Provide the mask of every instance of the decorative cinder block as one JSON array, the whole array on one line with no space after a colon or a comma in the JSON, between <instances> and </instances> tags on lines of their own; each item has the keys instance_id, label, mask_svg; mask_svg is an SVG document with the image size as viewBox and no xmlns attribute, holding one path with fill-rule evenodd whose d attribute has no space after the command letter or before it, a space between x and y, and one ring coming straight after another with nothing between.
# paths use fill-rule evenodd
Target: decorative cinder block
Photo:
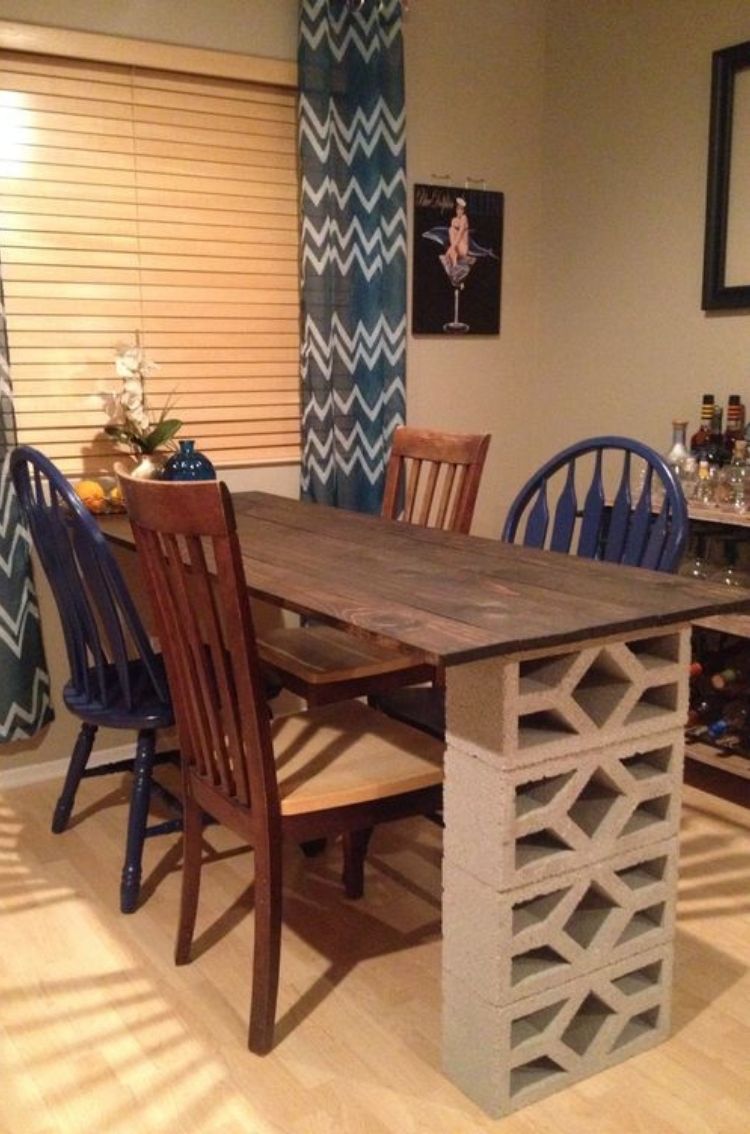
<instances>
[{"instance_id":1,"label":"decorative cinder block","mask_svg":"<svg viewBox=\"0 0 750 1134\"><path fill-rule=\"evenodd\" d=\"M447 974L454 973L485 1001L502 1006L564 983L671 939L674 929L678 848L676 836L551 879L500 893L448 861L444 863L443 910L447 928L443 944L443 967Z\"/></svg>"},{"instance_id":2,"label":"decorative cinder block","mask_svg":"<svg viewBox=\"0 0 750 1134\"><path fill-rule=\"evenodd\" d=\"M498 892L571 871L675 835L679 818L685 734L681 730L613 744L510 771L495 768L468 753L449 747L446 758L444 858L449 862Z\"/></svg>"},{"instance_id":3,"label":"decorative cinder block","mask_svg":"<svg viewBox=\"0 0 750 1134\"><path fill-rule=\"evenodd\" d=\"M502 1007L489 1003L452 973L444 974L443 1066L446 1072L459 1087L493 1117L500 1117L659 1043L668 1035L672 978L672 942L659 947L639 953L560 986Z\"/></svg>"},{"instance_id":4,"label":"decorative cinder block","mask_svg":"<svg viewBox=\"0 0 750 1134\"><path fill-rule=\"evenodd\" d=\"M447 742L495 766L507 769L544 761L607 741L643 736L683 726L687 713L687 687L684 677L689 661L689 630L640 634L622 642L611 642L509 662L494 658L449 670L446 696Z\"/></svg>"}]
</instances>

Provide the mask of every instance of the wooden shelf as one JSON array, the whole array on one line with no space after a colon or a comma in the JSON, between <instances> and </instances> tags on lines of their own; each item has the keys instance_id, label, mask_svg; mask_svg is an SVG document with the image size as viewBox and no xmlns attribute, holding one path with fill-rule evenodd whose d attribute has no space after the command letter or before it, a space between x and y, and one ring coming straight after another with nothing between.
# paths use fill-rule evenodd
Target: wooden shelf
<instances>
[{"instance_id":1,"label":"wooden shelf","mask_svg":"<svg viewBox=\"0 0 750 1134\"><path fill-rule=\"evenodd\" d=\"M724 509L710 505L703 507L688 503L688 512L690 520L704 521L721 525L727 525L745 528L750 528L750 513L739 513L730 509Z\"/></svg>"},{"instance_id":2,"label":"wooden shelf","mask_svg":"<svg viewBox=\"0 0 750 1134\"><path fill-rule=\"evenodd\" d=\"M713 751L704 751L708 746L691 742L686 747L684 780L687 785L742 807L750 808L750 779L746 773L740 775L735 768L726 767L730 762L739 760L750 766L750 760L738 756L720 757Z\"/></svg>"},{"instance_id":3,"label":"wooden shelf","mask_svg":"<svg viewBox=\"0 0 750 1134\"><path fill-rule=\"evenodd\" d=\"M750 756L743 755L721 751L713 746L700 741L688 740L686 744L685 755L690 759L750 781Z\"/></svg>"},{"instance_id":4,"label":"wooden shelf","mask_svg":"<svg viewBox=\"0 0 750 1134\"><path fill-rule=\"evenodd\" d=\"M740 614L726 614L696 620L692 625L707 629L719 631L737 636L750 638L750 615Z\"/></svg>"}]
</instances>

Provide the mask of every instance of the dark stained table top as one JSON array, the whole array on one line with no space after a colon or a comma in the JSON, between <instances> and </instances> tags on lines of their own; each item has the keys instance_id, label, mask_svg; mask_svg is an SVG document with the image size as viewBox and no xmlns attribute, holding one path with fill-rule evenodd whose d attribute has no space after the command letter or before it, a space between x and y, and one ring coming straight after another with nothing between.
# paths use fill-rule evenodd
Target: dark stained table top
<instances>
[{"instance_id":1,"label":"dark stained table top","mask_svg":"<svg viewBox=\"0 0 750 1134\"><path fill-rule=\"evenodd\" d=\"M444 533L257 492L233 494L248 588L254 596L301 613L316 615L365 633L392 638L448 665L495 655L510 655L644 629L690 622L710 614L750 609L750 592L639 569L599 563L556 553L535 551L489 539ZM103 526L113 541L133 545L129 526L125 517L107 519Z\"/></svg>"}]
</instances>

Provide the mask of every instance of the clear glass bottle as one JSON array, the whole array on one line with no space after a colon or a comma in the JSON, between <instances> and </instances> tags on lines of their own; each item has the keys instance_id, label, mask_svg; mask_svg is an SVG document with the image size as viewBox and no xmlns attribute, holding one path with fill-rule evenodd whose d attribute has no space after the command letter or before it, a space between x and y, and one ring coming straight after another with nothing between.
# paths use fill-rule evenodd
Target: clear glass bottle
<instances>
[{"instance_id":1,"label":"clear glass bottle","mask_svg":"<svg viewBox=\"0 0 750 1134\"><path fill-rule=\"evenodd\" d=\"M678 574L685 577L696 579L708 579L710 571L708 556L708 542L705 533L700 530L691 534L690 544L686 555L678 570Z\"/></svg>"},{"instance_id":2,"label":"clear glass bottle","mask_svg":"<svg viewBox=\"0 0 750 1134\"><path fill-rule=\"evenodd\" d=\"M724 467L719 475L716 497L719 507L726 508L741 514L747 510L748 478L750 471L747 464L747 442L743 440L735 440L731 462Z\"/></svg>"},{"instance_id":3,"label":"clear glass bottle","mask_svg":"<svg viewBox=\"0 0 750 1134\"><path fill-rule=\"evenodd\" d=\"M679 478L682 474L682 470L685 462L689 456L686 440L687 422L683 421L673 420L672 425L672 444L670 449L666 456L666 461Z\"/></svg>"},{"instance_id":4,"label":"clear glass bottle","mask_svg":"<svg viewBox=\"0 0 750 1134\"><path fill-rule=\"evenodd\" d=\"M692 455L688 455L683 464L680 476L681 483L684 495L687 501L693 500L698 474L698 460Z\"/></svg>"},{"instance_id":5,"label":"clear glass bottle","mask_svg":"<svg viewBox=\"0 0 750 1134\"><path fill-rule=\"evenodd\" d=\"M703 458L698 461L698 471L692 501L699 506L711 506L714 501L714 492L716 477L716 469L712 467L707 459Z\"/></svg>"}]
</instances>

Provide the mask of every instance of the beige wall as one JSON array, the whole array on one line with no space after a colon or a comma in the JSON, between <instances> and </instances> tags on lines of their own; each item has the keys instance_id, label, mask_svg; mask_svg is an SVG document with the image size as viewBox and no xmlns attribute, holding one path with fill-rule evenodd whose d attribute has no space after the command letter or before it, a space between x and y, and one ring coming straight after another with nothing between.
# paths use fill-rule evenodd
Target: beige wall
<instances>
[{"instance_id":1,"label":"beige wall","mask_svg":"<svg viewBox=\"0 0 750 1134\"><path fill-rule=\"evenodd\" d=\"M290 59L296 54L297 16L297 0L0 0L0 19L11 20L128 37L154 40L183 45Z\"/></svg>"},{"instance_id":2,"label":"beige wall","mask_svg":"<svg viewBox=\"0 0 750 1134\"><path fill-rule=\"evenodd\" d=\"M539 308L544 22L544 0L438 0L413 0L404 26L407 111L407 158L409 183L435 182L435 175L448 174L450 184L464 185L467 178L484 180L487 188L504 192L505 216L502 273L501 331L499 337L447 338L428 336L410 337L408 345L407 388L409 421L422 425L493 433L473 531L498 536L501 525L504 487L518 482L524 449L523 435L528 426L525 389L536 380Z\"/></svg>"},{"instance_id":3,"label":"beige wall","mask_svg":"<svg viewBox=\"0 0 750 1134\"><path fill-rule=\"evenodd\" d=\"M701 309L701 294L711 52L750 38L750 4L745 0L556 0L548 5L543 153L544 199L540 363L526 397L530 417L541 427L532 440L531 461L582 435L618 431L638 436L662 450L669 445L672 417L687 418L694 430L702 392L714 392L723 403L732 391L750 401L750 312L705 314Z\"/></svg>"},{"instance_id":4,"label":"beige wall","mask_svg":"<svg viewBox=\"0 0 750 1134\"><path fill-rule=\"evenodd\" d=\"M674 414L694 421L702 391L750 393L750 314L704 315L700 306L710 63L712 50L750 38L750 3L740 0L412 0L405 26L409 183L447 174L460 185L470 176L506 193L501 335L497 338L452 340L410 336L408 347L408 416L413 423L493 432L493 439L474 530L495 536L515 488L544 456L577 437L606 431L631 433L664 449ZM296 0L143 0L139 3L80 0L0 0L0 17L289 58L296 53ZM292 495L296 490L295 468L233 475L233 485L255 484ZM63 714L31 758L49 759L68 753L69 720ZM53 641L53 682L58 689L64 671ZM29 753L20 750L3 767L27 761Z\"/></svg>"}]
</instances>

